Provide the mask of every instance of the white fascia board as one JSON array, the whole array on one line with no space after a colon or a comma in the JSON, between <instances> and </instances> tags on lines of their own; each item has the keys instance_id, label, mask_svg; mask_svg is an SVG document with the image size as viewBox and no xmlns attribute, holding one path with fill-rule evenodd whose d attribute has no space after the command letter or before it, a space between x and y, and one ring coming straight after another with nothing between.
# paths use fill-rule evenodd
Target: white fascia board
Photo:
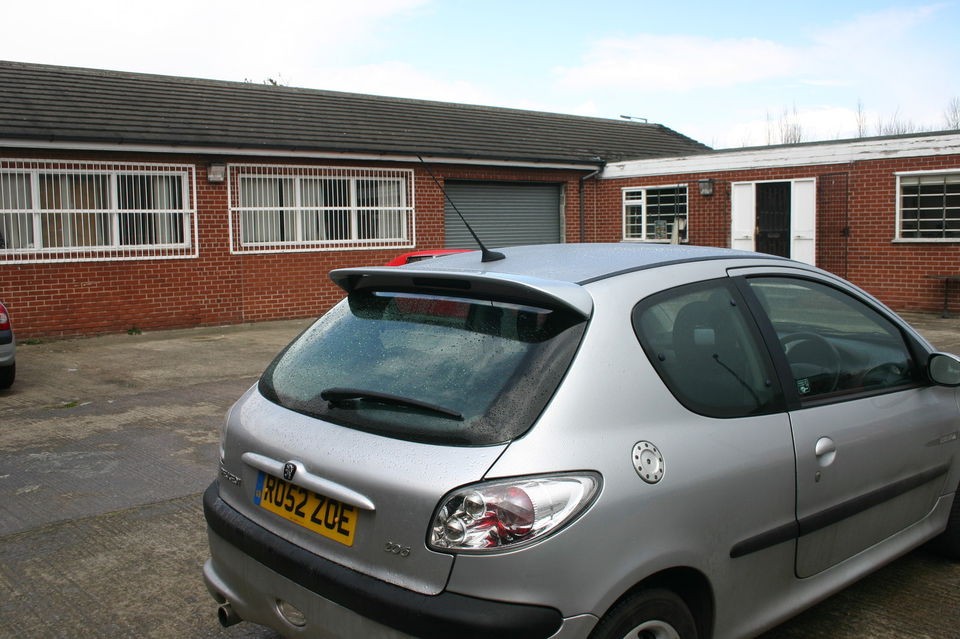
<instances>
[{"instance_id":1,"label":"white fascia board","mask_svg":"<svg viewBox=\"0 0 960 639\"><path fill-rule=\"evenodd\" d=\"M837 164L873 160L945 155L960 155L960 132L940 135L788 146L760 147L735 151L718 151L686 156L620 162L608 164L599 177L605 179L760 169L768 168Z\"/></svg>"},{"instance_id":2,"label":"white fascia board","mask_svg":"<svg viewBox=\"0 0 960 639\"><path fill-rule=\"evenodd\" d=\"M296 150L159 145L65 142L33 140L0 139L0 147L70 151L102 151L136 153L150 153L227 156L301 158L309 159L419 163L417 154L392 154L300 151ZM589 171L598 169L598 163L575 163L504 160L422 155L423 161L432 164L451 164L536 169L552 169Z\"/></svg>"}]
</instances>

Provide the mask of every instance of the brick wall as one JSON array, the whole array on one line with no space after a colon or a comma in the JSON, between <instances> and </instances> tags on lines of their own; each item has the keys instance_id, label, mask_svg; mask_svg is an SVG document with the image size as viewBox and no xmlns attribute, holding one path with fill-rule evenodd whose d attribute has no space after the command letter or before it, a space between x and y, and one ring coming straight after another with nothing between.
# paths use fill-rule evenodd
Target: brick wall
<instances>
[{"instance_id":1,"label":"brick wall","mask_svg":"<svg viewBox=\"0 0 960 639\"><path fill-rule=\"evenodd\" d=\"M335 268L385 263L401 250L324 251L303 253L230 255L229 248L226 183L209 183L206 178L207 156L22 153L5 152L4 157L188 163L196 165L199 258L41 264L0 264L0 298L8 304L20 338L121 332L135 327L146 330L318 316L342 297L326 274ZM584 184L582 214L579 189L582 172L437 165L431 167L441 180L528 181L563 185L563 229L566 242L616 242L622 239L621 187L689 183L689 242L724 247L730 245L730 182L817 178L817 264L855 282L896 309L938 311L942 303L942 284L925 276L940 273L960 273L960 244L894 242L896 202L895 172L960 168L960 155L787 168L777 168L607 180L589 179ZM417 249L443 247L444 196L431 177L416 165L391 165L414 168L416 184ZM701 196L695 182L707 176L715 180L714 196Z\"/></svg>"},{"instance_id":2,"label":"brick wall","mask_svg":"<svg viewBox=\"0 0 960 639\"><path fill-rule=\"evenodd\" d=\"M960 155L864 161L842 164L762 169L601 180L597 197L598 228L593 241L616 241L621 239L621 188L631 186L650 186L689 183L689 243L725 247L730 247L730 182L785 180L813 177L817 179L817 265L852 281L897 310L938 311L942 308L943 284L926 276L943 273L960 274L960 243L933 243L896 241L896 172L951 169L960 170ZM714 178L715 194L706 198L700 195L696 182L702 178ZM959 299L951 302L952 310L960 310Z\"/></svg>"},{"instance_id":3,"label":"brick wall","mask_svg":"<svg viewBox=\"0 0 960 639\"><path fill-rule=\"evenodd\" d=\"M0 297L9 307L18 337L85 335L125 331L134 328L147 330L319 316L343 296L327 275L334 268L382 264L403 251L394 249L231 255L229 249L227 183L208 183L205 170L211 158L199 156L36 153L5 151L3 157L100 161L169 162L195 164L197 173L196 190L199 254L198 258L34 264L0 263ZM577 194L580 172L436 165L431 168L440 180L519 181L563 184L567 241L578 239L579 200ZM377 165L414 168L416 185L416 233L418 250L443 247L444 195L424 169L413 165ZM322 159L317 165L328 166L335 164ZM251 158L236 158L238 162L250 163ZM272 157L264 164L278 164ZM216 161L234 162L228 157ZM295 164L310 164L300 159Z\"/></svg>"}]
</instances>

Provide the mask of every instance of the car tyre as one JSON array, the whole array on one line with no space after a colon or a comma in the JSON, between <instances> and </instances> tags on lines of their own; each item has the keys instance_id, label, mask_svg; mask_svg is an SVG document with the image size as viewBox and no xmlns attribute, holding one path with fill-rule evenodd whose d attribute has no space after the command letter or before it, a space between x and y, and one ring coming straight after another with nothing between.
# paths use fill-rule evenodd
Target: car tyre
<instances>
[{"instance_id":1,"label":"car tyre","mask_svg":"<svg viewBox=\"0 0 960 639\"><path fill-rule=\"evenodd\" d=\"M641 590L629 596L617 604L604 616L591 634L589 639L697 639L696 623L689 609L682 599L671 591L660 589Z\"/></svg>"},{"instance_id":2,"label":"car tyre","mask_svg":"<svg viewBox=\"0 0 960 639\"><path fill-rule=\"evenodd\" d=\"M0 389L5 389L10 387L14 382L16 371L15 363L8 366L0 367Z\"/></svg>"},{"instance_id":3,"label":"car tyre","mask_svg":"<svg viewBox=\"0 0 960 639\"><path fill-rule=\"evenodd\" d=\"M931 548L938 553L948 558L960 561L960 487L954 498L946 529L939 536L935 538L931 544Z\"/></svg>"}]
</instances>

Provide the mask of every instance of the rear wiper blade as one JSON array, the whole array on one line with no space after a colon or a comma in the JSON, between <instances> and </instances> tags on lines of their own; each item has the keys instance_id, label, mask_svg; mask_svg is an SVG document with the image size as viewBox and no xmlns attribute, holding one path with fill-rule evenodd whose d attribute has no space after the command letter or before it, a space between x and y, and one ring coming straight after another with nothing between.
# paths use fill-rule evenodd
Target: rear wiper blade
<instances>
[{"instance_id":1,"label":"rear wiper blade","mask_svg":"<svg viewBox=\"0 0 960 639\"><path fill-rule=\"evenodd\" d=\"M463 422L463 416L460 412L441 406L415 399L377 391L353 388L333 387L321 391L320 398L335 405L354 400L364 400L379 403L425 410L447 418Z\"/></svg>"}]
</instances>

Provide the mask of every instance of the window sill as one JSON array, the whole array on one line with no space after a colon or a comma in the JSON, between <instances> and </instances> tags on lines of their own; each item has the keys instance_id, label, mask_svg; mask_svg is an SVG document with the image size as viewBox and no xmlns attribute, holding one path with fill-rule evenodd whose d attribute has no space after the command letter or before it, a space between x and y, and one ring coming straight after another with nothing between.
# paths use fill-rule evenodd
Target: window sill
<instances>
[{"instance_id":1,"label":"window sill","mask_svg":"<svg viewBox=\"0 0 960 639\"><path fill-rule=\"evenodd\" d=\"M668 245L672 243L670 240L649 240L634 238L622 238L621 241L628 243L651 244L659 244ZM688 244L688 240L682 240L677 243L683 245Z\"/></svg>"}]
</instances>

